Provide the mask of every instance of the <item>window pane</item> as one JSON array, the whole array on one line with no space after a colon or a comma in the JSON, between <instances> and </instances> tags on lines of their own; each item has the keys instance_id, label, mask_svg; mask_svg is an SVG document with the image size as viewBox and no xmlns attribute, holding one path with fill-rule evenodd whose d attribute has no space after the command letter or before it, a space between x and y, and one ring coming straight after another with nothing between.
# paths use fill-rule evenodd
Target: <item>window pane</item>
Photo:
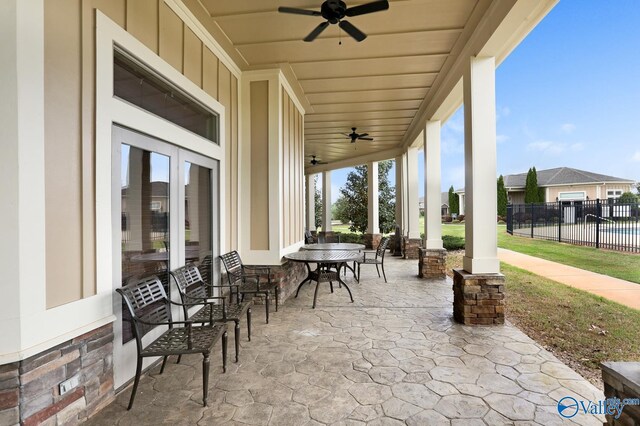
<instances>
[{"instance_id":1,"label":"window pane","mask_svg":"<svg viewBox=\"0 0 640 426\"><path fill-rule=\"evenodd\" d=\"M121 197L122 239L121 245L122 255L122 280L123 286L133 279L154 275L158 276L168 291L169 239L169 164L169 157L123 144L121 148ZM132 338L129 322L123 321L123 343ZM128 311L123 305L123 319L128 318Z\"/></svg>"},{"instance_id":2,"label":"window pane","mask_svg":"<svg viewBox=\"0 0 640 426\"><path fill-rule=\"evenodd\" d=\"M205 282L212 284L214 257L213 247L212 186L212 170L189 162L185 162L185 249L186 263L192 262L198 264L201 273Z\"/></svg>"},{"instance_id":3,"label":"window pane","mask_svg":"<svg viewBox=\"0 0 640 426\"><path fill-rule=\"evenodd\" d=\"M114 95L209 140L218 143L218 116L190 98L141 65L116 51L114 59Z\"/></svg>"}]
</instances>

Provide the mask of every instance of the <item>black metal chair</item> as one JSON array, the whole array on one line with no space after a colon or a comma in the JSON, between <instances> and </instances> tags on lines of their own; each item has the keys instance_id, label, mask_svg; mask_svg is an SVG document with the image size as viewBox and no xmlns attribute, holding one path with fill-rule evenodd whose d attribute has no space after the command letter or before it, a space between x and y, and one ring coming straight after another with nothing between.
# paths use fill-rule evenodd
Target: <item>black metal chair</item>
<instances>
[{"instance_id":1,"label":"black metal chair","mask_svg":"<svg viewBox=\"0 0 640 426\"><path fill-rule=\"evenodd\" d=\"M136 373L128 409L132 407L142 371L143 357L164 357L160 373L163 373L168 356L198 353L203 354L203 404L207 407L209 368L210 362L209 357L211 350L218 341L222 339L223 372L226 372L227 349L227 324L213 324L213 316L208 321L209 325L203 326L194 326L192 321L173 321L171 311L171 305L183 305L169 299L160 280L155 275L131 283L116 290L123 298L130 312L132 326L137 347L137 362ZM142 338L149 332L159 326L168 326L167 330L149 344L143 345ZM180 324L183 327L173 327Z\"/></svg>"},{"instance_id":2,"label":"black metal chair","mask_svg":"<svg viewBox=\"0 0 640 426\"><path fill-rule=\"evenodd\" d=\"M246 295L263 295L265 298L266 322L269 323L269 309L271 293L275 292L275 302L276 312L278 311L279 299L279 289L276 283L272 282L272 277L270 267L250 266L245 266L236 250L219 256L223 264L226 271L229 284L235 290L238 301ZM266 283L261 281L262 277L266 277Z\"/></svg>"},{"instance_id":3,"label":"black metal chair","mask_svg":"<svg viewBox=\"0 0 640 426\"><path fill-rule=\"evenodd\" d=\"M312 234L309 230L305 230L305 244L314 244L318 243L318 241Z\"/></svg>"},{"instance_id":4,"label":"black metal chair","mask_svg":"<svg viewBox=\"0 0 640 426\"><path fill-rule=\"evenodd\" d=\"M251 309L250 302L232 303L226 304L224 296L221 303L206 303L211 300L221 300L217 297L213 298L211 296L216 289L230 288L230 300L232 298L230 285L212 285L205 283L196 265L189 264L170 272L176 283L183 305L184 318L195 323L208 323L212 317L214 322L226 323L231 321L235 322L235 361L239 362L240 338L240 322L245 313L247 318L248 341L251 341ZM196 312L190 315L188 311L191 304L197 304L202 307Z\"/></svg>"},{"instance_id":5,"label":"black metal chair","mask_svg":"<svg viewBox=\"0 0 640 426\"><path fill-rule=\"evenodd\" d=\"M357 260L356 262L358 266L357 273L357 280L360 281L360 268L362 264L375 264L379 278L380 276L380 267L382 268L382 272L384 277L385 283L387 282L386 275L384 269L384 258L387 247L389 243L389 237L383 237L380 242L376 250L366 250L362 251L363 257ZM370 256L375 253L375 257Z\"/></svg>"}]
</instances>

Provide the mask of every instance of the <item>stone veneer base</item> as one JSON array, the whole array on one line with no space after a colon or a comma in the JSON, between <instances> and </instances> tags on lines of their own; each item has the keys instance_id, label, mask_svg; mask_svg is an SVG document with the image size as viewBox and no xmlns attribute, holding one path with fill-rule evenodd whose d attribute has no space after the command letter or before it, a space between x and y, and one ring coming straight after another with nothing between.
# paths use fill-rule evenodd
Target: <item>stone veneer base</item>
<instances>
[{"instance_id":1,"label":"stone veneer base","mask_svg":"<svg viewBox=\"0 0 640 426\"><path fill-rule=\"evenodd\" d=\"M487 325L504 324L505 295L504 290L505 277L501 274L471 274L461 269L454 269L454 282L453 286L454 298L453 306L454 318L457 322L467 325Z\"/></svg>"},{"instance_id":2,"label":"stone veneer base","mask_svg":"<svg viewBox=\"0 0 640 426\"><path fill-rule=\"evenodd\" d=\"M377 248L380 243L382 237L381 234L363 234L363 238L364 244L366 249L373 249L373 250L377 249Z\"/></svg>"},{"instance_id":3,"label":"stone veneer base","mask_svg":"<svg viewBox=\"0 0 640 426\"><path fill-rule=\"evenodd\" d=\"M421 278L432 279L442 279L446 277L446 249L433 249L419 248L418 276Z\"/></svg>"},{"instance_id":4,"label":"stone veneer base","mask_svg":"<svg viewBox=\"0 0 640 426\"><path fill-rule=\"evenodd\" d=\"M603 362L601 366L604 388L605 399L615 397L621 400L629 398L633 399L640 398L640 362ZM605 415L607 425L640 425L640 405L626 405L617 420L612 415Z\"/></svg>"},{"instance_id":5,"label":"stone veneer base","mask_svg":"<svg viewBox=\"0 0 640 426\"><path fill-rule=\"evenodd\" d=\"M25 425L48 424L77 424L91 416L112 401L114 397L113 378L113 332L112 325L108 324L21 361L0 366L0 425L19 424ZM73 377L77 377L80 384L63 395L59 395L59 384Z\"/></svg>"},{"instance_id":6,"label":"stone veneer base","mask_svg":"<svg viewBox=\"0 0 640 426\"><path fill-rule=\"evenodd\" d=\"M419 238L413 238L403 237L403 259L419 259L420 254L419 251L423 241Z\"/></svg>"}]
</instances>

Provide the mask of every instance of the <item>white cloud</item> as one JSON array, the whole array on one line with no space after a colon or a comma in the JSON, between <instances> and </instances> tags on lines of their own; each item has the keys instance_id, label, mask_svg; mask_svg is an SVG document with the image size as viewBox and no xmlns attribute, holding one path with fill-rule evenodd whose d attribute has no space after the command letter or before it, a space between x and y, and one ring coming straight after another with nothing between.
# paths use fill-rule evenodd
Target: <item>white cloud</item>
<instances>
[{"instance_id":1,"label":"white cloud","mask_svg":"<svg viewBox=\"0 0 640 426\"><path fill-rule=\"evenodd\" d=\"M570 149L575 152L582 151L584 148L584 144L582 143L575 143L570 146Z\"/></svg>"},{"instance_id":2,"label":"white cloud","mask_svg":"<svg viewBox=\"0 0 640 426\"><path fill-rule=\"evenodd\" d=\"M464 132L464 122L463 118L459 115L455 115L451 118L444 124L443 129L444 131L449 130L455 133L460 134Z\"/></svg>"},{"instance_id":3,"label":"white cloud","mask_svg":"<svg viewBox=\"0 0 640 426\"><path fill-rule=\"evenodd\" d=\"M546 141L540 140L527 144L527 151L535 151L545 153L545 154L556 155L560 154L566 150L566 144L550 141Z\"/></svg>"},{"instance_id":4,"label":"white cloud","mask_svg":"<svg viewBox=\"0 0 640 426\"><path fill-rule=\"evenodd\" d=\"M632 157L632 161L636 162L640 162L640 151L636 151Z\"/></svg>"},{"instance_id":5,"label":"white cloud","mask_svg":"<svg viewBox=\"0 0 640 426\"><path fill-rule=\"evenodd\" d=\"M561 125L561 129L563 133L568 134L569 134L573 133L576 128L575 124L571 123L565 123Z\"/></svg>"}]
</instances>

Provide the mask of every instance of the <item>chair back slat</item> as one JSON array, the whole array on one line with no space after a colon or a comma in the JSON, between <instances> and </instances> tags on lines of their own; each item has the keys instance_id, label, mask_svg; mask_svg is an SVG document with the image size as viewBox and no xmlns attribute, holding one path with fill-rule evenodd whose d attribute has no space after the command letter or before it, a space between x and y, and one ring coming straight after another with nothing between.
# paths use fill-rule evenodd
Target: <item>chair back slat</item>
<instances>
[{"instance_id":1,"label":"chair back slat","mask_svg":"<svg viewBox=\"0 0 640 426\"><path fill-rule=\"evenodd\" d=\"M140 339L155 327L140 322L139 320L150 322L168 322L172 321L170 303L162 283L157 276L153 276L134 281L116 290L123 297L132 317L133 329L136 339Z\"/></svg>"},{"instance_id":2,"label":"chair back slat","mask_svg":"<svg viewBox=\"0 0 640 426\"><path fill-rule=\"evenodd\" d=\"M234 250L228 253L219 256L225 268L227 274L237 275L242 269L243 264L237 251Z\"/></svg>"},{"instance_id":3,"label":"chair back slat","mask_svg":"<svg viewBox=\"0 0 640 426\"><path fill-rule=\"evenodd\" d=\"M376 258L380 257L383 258L389 242L389 237L383 237L380 242L377 248L376 253Z\"/></svg>"},{"instance_id":4,"label":"chair back slat","mask_svg":"<svg viewBox=\"0 0 640 426\"><path fill-rule=\"evenodd\" d=\"M207 287L204 285L204 281L197 267L193 264L189 264L170 272L174 278L183 302L184 303L188 301L184 296L188 296L190 298L195 298L202 299L210 296L207 291Z\"/></svg>"}]
</instances>

